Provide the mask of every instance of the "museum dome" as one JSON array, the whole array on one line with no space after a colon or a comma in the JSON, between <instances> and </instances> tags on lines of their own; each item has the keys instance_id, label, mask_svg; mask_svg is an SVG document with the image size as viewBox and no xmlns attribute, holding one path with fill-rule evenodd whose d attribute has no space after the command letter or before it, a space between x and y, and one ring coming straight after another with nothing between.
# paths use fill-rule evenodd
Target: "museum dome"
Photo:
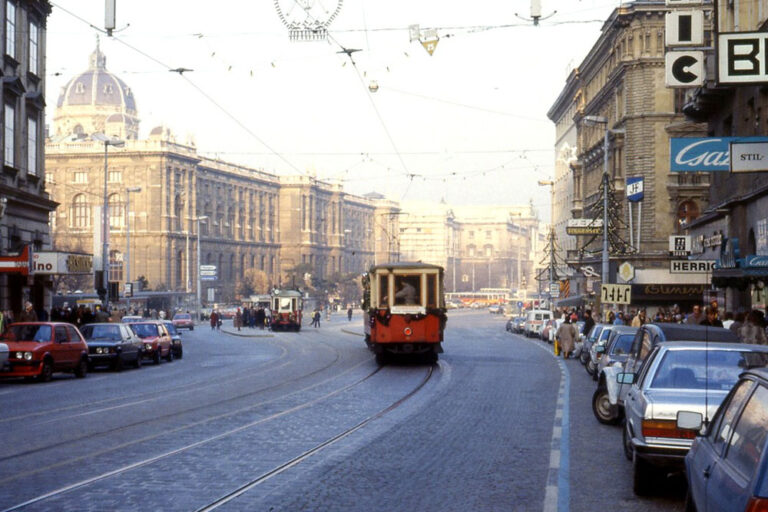
<instances>
[{"instance_id":1,"label":"museum dome","mask_svg":"<svg viewBox=\"0 0 768 512\"><path fill-rule=\"evenodd\" d=\"M74 133L85 133L104 132L108 125L116 126L116 121L122 122L121 137L138 138L138 123L136 102L132 91L125 82L106 69L106 56L102 52L97 41L96 49L90 56L88 69L72 78L62 89L57 102L54 120L57 135L66 135Z\"/></svg>"}]
</instances>

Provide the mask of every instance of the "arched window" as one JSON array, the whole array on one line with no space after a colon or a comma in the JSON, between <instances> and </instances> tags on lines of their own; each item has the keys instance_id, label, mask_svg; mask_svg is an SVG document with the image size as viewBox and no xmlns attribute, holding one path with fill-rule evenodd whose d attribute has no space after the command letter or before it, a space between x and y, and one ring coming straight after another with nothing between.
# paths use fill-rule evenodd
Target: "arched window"
<instances>
[{"instance_id":1,"label":"arched window","mask_svg":"<svg viewBox=\"0 0 768 512\"><path fill-rule=\"evenodd\" d=\"M114 250L110 250L109 275L109 282L116 282L123 281L123 270L124 264L123 255L120 251Z\"/></svg>"},{"instance_id":2,"label":"arched window","mask_svg":"<svg viewBox=\"0 0 768 512\"><path fill-rule=\"evenodd\" d=\"M694 201L688 200L679 205L677 213L677 222L678 230L682 230L686 228L689 223L698 217L700 213L697 205Z\"/></svg>"},{"instance_id":3,"label":"arched window","mask_svg":"<svg viewBox=\"0 0 768 512\"><path fill-rule=\"evenodd\" d=\"M175 281L175 288L179 289L183 288L182 276L182 272L184 264L183 259L184 255L184 251L180 250L177 253L176 258Z\"/></svg>"},{"instance_id":4,"label":"arched window","mask_svg":"<svg viewBox=\"0 0 768 512\"><path fill-rule=\"evenodd\" d=\"M236 271L235 268L235 258L234 254L230 254L229 269L229 281L234 281Z\"/></svg>"},{"instance_id":5,"label":"arched window","mask_svg":"<svg viewBox=\"0 0 768 512\"><path fill-rule=\"evenodd\" d=\"M183 197L180 193L175 196L174 212L175 220L174 218L173 229L176 231L182 231L182 219L183 215L184 203Z\"/></svg>"},{"instance_id":6,"label":"arched window","mask_svg":"<svg viewBox=\"0 0 768 512\"><path fill-rule=\"evenodd\" d=\"M108 209L110 230L118 229L124 226L124 212L123 205L118 193L109 195L108 200Z\"/></svg>"},{"instance_id":7,"label":"arched window","mask_svg":"<svg viewBox=\"0 0 768 512\"><path fill-rule=\"evenodd\" d=\"M475 246L473 245L471 245L467 247L468 258L469 257L474 257L475 255Z\"/></svg>"},{"instance_id":8,"label":"arched window","mask_svg":"<svg viewBox=\"0 0 768 512\"><path fill-rule=\"evenodd\" d=\"M70 227L75 228L85 228L90 227L91 209L85 194L79 194L74 196L70 209Z\"/></svg>"}]
</instances>

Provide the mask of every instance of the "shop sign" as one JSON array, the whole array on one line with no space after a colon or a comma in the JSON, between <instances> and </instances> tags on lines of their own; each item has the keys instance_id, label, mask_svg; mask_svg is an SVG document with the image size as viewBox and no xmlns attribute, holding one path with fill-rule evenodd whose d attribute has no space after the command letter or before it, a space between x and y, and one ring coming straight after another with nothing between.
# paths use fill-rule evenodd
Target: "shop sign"
<instances>
[{"instance_id":1,"label":"shop sign","mask_svg":"<svg viewBox=\"0 0 768 512\"><path fill-rule=\"evenodd\" d=\"M626 192L627 200L631 202L638 202L643 200L644 196L644 182L643 177L626 177Z\"/></svg>"},{"instance_id":2,"label":"shop sign","mask_svg":"<svg viewBox=\"0 0 768 512\"><path fill-rule=\"evenodd\" d=\"M601 284L601 303L624 304L630 304L632 297L632 285L612 284Z\"/></svg>"},{"instance_id":3,"label":"shop sign","mask_svg":"<svg viewBox=\"0 0 768 512\"><path fill-rule=\"evenodd\" d=\"M768 142L732 142L730 145L730 156L731 172L737 173L744 172L756 172L768 170Z\"/></svg>"},{"instance_id":4,"label":"shop sign","mask_svg":"<svg viewBox=\"0 0 768 512\"><path fill-rule=\"evenodd\" d=\"M578 219L568 219L566 227L566 233L570 235L587 235L602 234L603 219L594 219L580 218Z\"/></svg>"},{"instance_id":5,"label":"shop sign","mask_svg":"<svg viewBox=\"0 0 768 512\"><path fill-rule=\"evenodd\" d=\"M21 253L17 255L0 257L0 273L19 273L23 275L28 275L31 273L33 252L28 244L26 245Z\"/></svg>"},{"instance_id":6,"label":"shop sign","mask_svg":"<svg viewBox=\"0 0 768 512\"><path fill-rule=\"evenodd\" d=\"M643 284L641 285L632 285L632 296L636 303L642 301L646 301L650 302L657 301L678 301L701 300L702 294L712 285L658 284Z\"/></svg>"},{"instance_id":7,"label":"shop sign","mask_svg":"<svg viewBox=\"0 0 768 512\"><path fill-rule=\"evenodd\" d=\"M669 237L669 249L670 255L677 256L686 256L691 254L691 237L686 235L685 236L673 235Z\"/></svg>"},{"instance_id":8,"label":"shop sign","mask_svg":"<svg viewBox=\"0 0 768 512\"><path fill-rule=\"evenodd\" d=\"M33 273L43 275L54 275L58 274L63 275L90 274L93 272L93 259L92 255L60 252L42 251L34 254L32 265Z\"/></svg>"},{"instance_id":9,"label":"shop sign","mask_svg":"<svg viewBox=\"0 0 768 512\"><path fill-rule=\"evenodd\" d=\"M716 260L672 260L670 263L670 273L675 274L687 274L710 273L713 271Z\"/></svg>"},{"instance_id":10,"label":"shop sign","mask_svg":"<svg viewBox=\"0 0 768 512\"><path fill-rule=\"evenodd\" d=\"M768 268L768 256L764 255L749 255L744 258L743 267L746 268L752 267L753 268L757 267L762 268Z\"/></svg>"},{"instance_id":11,"label":"shop sign","mask_svg":"<svg viewBox=\"0 0 768 512\"><path fill-rule=\"evenodd\" d=\"M629 262L623 262L619 267L618 271L618 275L626 282L633 280L635 276L635 269L633 265Z\"/></svg>"},{"instance_id":12,"label":"shop sign","mask_svg":"<svg viewBox=\"0 0 768 512\"><path fill-rule=\"evenodd\" d=\"M687 137L683 138L670 138L670 171L675 172L702 171L709 172L730 172L730 143L735 142L768 142L768 137L708 137L704 138Z\"/></svg>"}]
</instances>

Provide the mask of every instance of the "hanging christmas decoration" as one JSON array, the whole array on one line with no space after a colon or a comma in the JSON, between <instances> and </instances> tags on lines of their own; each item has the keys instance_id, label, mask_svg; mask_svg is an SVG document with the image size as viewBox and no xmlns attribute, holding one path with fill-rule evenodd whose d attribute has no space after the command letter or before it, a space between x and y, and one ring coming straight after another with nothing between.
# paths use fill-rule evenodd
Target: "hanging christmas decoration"
<instances>
[{"instance_id":1,"label":"hanging christmas decoration","mask_svg":"<svg viewBox=\"0 0 768 512\"><path fill-rule=\"evenodd\" d=\"M418 40L425 49L431 56L433 54L440 39L436 29L420 29L419 25L409 25L409 32L410 42Z\"/></svg>"}]
</instances>

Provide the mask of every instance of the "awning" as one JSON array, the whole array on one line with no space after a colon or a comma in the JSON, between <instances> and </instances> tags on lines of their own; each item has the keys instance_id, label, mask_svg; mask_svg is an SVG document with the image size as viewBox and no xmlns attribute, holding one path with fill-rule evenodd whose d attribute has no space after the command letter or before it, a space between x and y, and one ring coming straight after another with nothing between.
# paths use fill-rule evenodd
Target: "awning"
<instances>
[{"instance_id":1,"label":"awning","mask_svg":"<svg viewBox=\"0 0 768 512\"><path fill-rule=\"evenodd\" d=\"M578 296L569 297L557 300L556 299L554 303L556 307L573 307L584 306L585 302L594 300L594 297L587 295L576 295Z\"/></svg>"}]
</instances>

